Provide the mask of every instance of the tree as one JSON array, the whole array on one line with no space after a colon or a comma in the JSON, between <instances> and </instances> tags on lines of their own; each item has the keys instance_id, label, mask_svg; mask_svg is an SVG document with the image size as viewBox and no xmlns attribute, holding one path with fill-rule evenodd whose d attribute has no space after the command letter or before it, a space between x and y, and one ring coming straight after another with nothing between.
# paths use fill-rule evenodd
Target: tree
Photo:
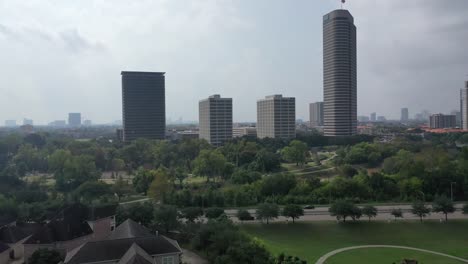
<instances>
[{"instance_id":1,"label":"tree","mask_svg":"<svg viewBox=\"0 0 468 264\"><path fill-rule=\"evenodd\" d=\"M434 209L431 209L435 212L443 213L445 216L445 221L448 221L448 214L451 213L455 212L455 209L453 201L445 196L436 196L432 208Z\"/></svg>"},{"instance_id":2,"label":"tree","mask_svg":"<svg viewBox=\"0 0 468 264\"><path fill-rule=\"evenodd\" d=\"M66 161L72 158L70 151L61 149L56 149L48 158L48 167L50 172L54 172L55 173L59 171L63 171Z\"/></svg>"},{"instance_id":3,"label":"tree","mask_svg":"<svg viewBox=\"0 0 468 264\"><path fill-rule=\"evenodd\" d=\"M279 155L265 149L260 149L262 150L258 151L253 162L249 165L249 168L256 171L265 172L269 172L277 170L281 167L281 163Z\"/></svg>"},{"instance_id":4,"label":"tree","mask_svg":"<svg viewBox=\"0 0 468 264\"><path fill-rule=\"evenodd\" d=\"M373 207L375 206L367 205L362 208L362 214L368 217L370 223L371 218L377 216L377 208Z\"/></svg>"},{"instance_id":5,"label":"tree","mask_svg":"<svg viewBox=\"0 0 468 264\"><path fill-rule=\"evenodd\" d=\"M18 216L17 221L20 222L28 222L43 223L43 222L47 217L47 209L50 209L43 203L39 202L36 202L32 203L23 203L18 206Z\"/></svg>"},{"instance_id":6,"label":"tree","mask_svg":"<svg viewBox=\"0 0 468 264\"><path fill-rule=\"evenodd\" d=\"M283 158L289 162L295 162L297 167L300 164L304 164L308 155L308 149L307 144L301 141L297 140L294 140L290 142L289 146L285 147L281 152Z\"/></svg>"},{"instance_id":7,"label":"tree","mask_svg":"<svg viewBox=\"0 0 468 264\"><path fill-rule=\"evenodd\" d=\"M248 211L244 209L239 209L237 212L237 217L240 221L253 220L253 218L249 212L250 211Z\"/></svg>"},{"instance_id":8,"label":"tree","mask_svg":"<svg viewBox=\"0 0 468 264\"><path fill-rule=\"evenodd\" d=\"M275 174L264 178L260 186L261 188L261 194L265 196L286 195L290 192L289 191L295 187L297 182L295 176L291 174L281 173L283 174Z\"/></svg>"},{"instance_id":9,"label":"tree","mask_svg":"<svg viewBox=\"0 0 468 264\"><path fill-rule=\"evenodd\" d=\"M124 180L119 176L118 178L112 187L112 191L117 197L119 201L125 195L131 194L134 193L134 190L132 186L125 180Z\"/></svg>"},{"instance_id":10,"label":"tree","mask_svg":"<svg viewBox=\"0 0 468 264\"><path fill-rule=\"evenodd\" d=\"M271 255L261 244L256 241L247 241L247 239L243 239L237 243L231 243L227 249L226 254L221 254L217 257L213 263L218 264L233 264L244 263L267 264L271 264L272 262Z\"/></svg>"},{"instance_id":11,"label":"tree","mask_svg":"<svg viewBox=\"0 0 468 264\"><path fill-rule=\"evenodd\" d=\"M206 208L205 216L209 219L215 219L225 214L224 209L220 208L208 208L207 210Z\"/></svg>"},{"instance_id":12,"label":"tree","mask_svg":"<svg viewBox=\"0 0 468 264\"><path fill-rule=\"evenodd\" d=\"M227 162L225 157L220 151L216 150L202 150L197 157L193 162L194 174L207 177L207 181L212 178L217 176L221 176L223 173Z\"/></svg>"},{"instance_id":13,"label":"tree","mask_svg":"<svg viewBox=\"0 0 468 264\"><path fill-rule=\"evenodd\" d=\"M39 249L34 252L29 259L29 263L32 264L57 264L63 260L63 259L58 251L44 248L45 249Z\"/></svg>"},{"instance_id":14,"label":"tree","mask_svg":"<svg viewBox=\"0 0 468 264\"><path fill-rule=\"evenodd\" d=\"M35 183L31 184L30 183L27 187L15 192L16 200L19 203L26 203L43 202L47 200L48 198L47 192L41 189L39 185Z\"/></svg>"},{"instance_id":15,"label":"tree","mask_svg":"<svg viewBox=\"0 0 468 264\"><path fill-rule=\"evenodd\" d=\"M130 143L132 144L125 145L120 151L120 156L125 160L126 164L130 166L130 168L137 168L146 164L150 164L153 160L153 155L152 151L153 141L146 139L140 138Z\"/></svg>"},{"instance_id":16,"label":"tree","mask_svg":"<svg viewBox=\"0 0 468 264\"><path fill-rule=\"evenodd\" d=\"M177 145L179 155L184 167L189 171L192 171L192 162L199 154L201 150L207 149L211 148L211 146L206 140L194 139L186 139L181 141L181 143Z\"/></svg>"},{"instance_id":17,"label":"tree","mask_svg":"<svg viewBox=\"0 0 468 264\"><path fill-rule=\"evenodd\" d=\"M329 212L330 212L332 216L336 216L337 220L343 220L343 222L346 222L346 217L350 217L354 220L358 219L361 217L362 213L360 208L355 205L351 202L344 200L339 200L332 204L333 205L329 208Z\"/></svg>"},{"instance_id":18,"label":"tree","mask_svg":"<svg viewBox=\"0 0 468 264\"><path fill-rule=\"evenodd\" d=\"M111 194L111 186L103 182L99 181L89 181L80 185L74 192L74 194L77 198L82 199L89 203L93 201L95 199Z\"/></svg>"},{"instance_id":19,"label":"tree","mask_svg":"<svg viewBox=\"0 0 468 264\"><path fill-rule=\"evenodd\" d=\"M197 250L206 252L210 263L219 264L233 264L242 263L269 264L273 263L269 252L262 246L254 240L243 233L239 231L239 227L233 224L229 219L220 217L222 218L210 219L206 224L202 224L197 230L192 240L192 246Z\"/></svg>"},{"instance_id":20,"label":"tree","mask_svg":"<svg viewBox=\"0 0 468 264\"><path fill-rule=\"evenodd\" d=\"M111 160L111 163L112 169L115 174L116 177L118 177L120 171L122 171L125 167L125 161L123 159L115 158Z\"/></svg>"},{"instance_id":21,"label":"tree","mask_svg":"<svg viewBox=\"0 0 468 264\"><path fill-rule=\"evenodd\" d=\"M161 168L155 171L150 171L153 176L153 180L150 185L148 191L148 196L152 198L157 202L161 202L166 195L166 194L170 192L172 188L172 186L170 182L169 181L169 175L167 171L167 170Z\"/></svg>"},{"instance_id":22,"label":"tree","mask_svg":"<svg viewBox=\"0 0 468 264\"><path fill-rule=\"evenodd\" d=\"M10 217L14 218L17 217L18 213L18 207L14 199L11 199L7 198L1 194L0 195L0 216Z\"/></svg>"},{"instance_id":23,"label":"tree","mask_svg":"<svg viewBox=\"0 0 468 264\"><path fill-rule=\"evenodd\" d=\"M199 207L190 207L182 209L182 211L181 216L186 219L190 222L193 223L197 219L203 215L203 210Z\"/></svg>"},{"instance_id":24,"label":"tree","mask_svg":"<svg viewBox=\"0 0 468 264\"><path fill-rule=\"evenodd\" d=\"M176 228L179 224L178 219L178 213L176 207L169 205L161 205L161 206L155 209L154 216L154 220L156 225L162 227L167 232L168 232L172 229Z\"/></svg>"},{"instance_id":25,"label":"tree","mask_svg":"<svg viewBox=\"0 0 468 264\"><path fill-rule=\"evenodd\" d=\"M18 150L17 154L13 157L12 161L16 164L22 169L17 172L22 176L24 176L26 172L37 171L47 171L47 163L46 154L40 151L35 147L29 144L21 145Z\"/></svg>"},{"instance_id":26,"label":"tree","mask_svg":"<svg viewBox=\"0 0 468 264\"><path fill-rule=\"evenodd\" d=\"M154 218L154 209L153 205L149 202L141 203L136 203L129 206L119 206L117 210L116 220L118 224L123 222L128 219L131 219L136 222L140 223L145 226L150 226Z\"/></svg>"},{"instance_id":27,"label":"tree","mask_svg":"<svg viewBox=\"0 0 468 264\"><path fill-rule=\"evenodd\" d=\"M420 221L422 222L424 217L426 217L429 213L430 215L430 208L427 207L424 202L420 201L415 201L412 205L412 213L417 216L420 217Z\"/></svg>"},{"instance_id":28,"label":"tree","mask_svg":"<svg viewBox=\"0 0 468 264\"><path fill-rule=\"evenodd\" d=\"M249 184L261 179L262 175L258 172L244 169L238 169L233 173L231 177L231 181L236 184Z\"/></svg>"},{"instance_id":29,"label":"tree","mask_svg":"<svg viewBox=\"0 0 468 264\"><path fill-rule=\"evenodd\" d=\"M37 148L42 148L46 143L46 139L42 134L36 133L32 133L27 135L24 137L24 142L32 145Z\"/></svg>"},{"instance_id":30,"label":"tree","mask_svg":"<svg viewBox=\"0 0 468 264\"><path fill-rule=\"evenodd\" d=\"M141 168L139 168L134 178L133 179L133 184L135 188L135 190L139 193L144 193L144 195L146 195L148 191L148 189L154 178L154 172Z\"/></svg>"},{"instance_id":31,"label":"tree","mask_svg":"<svg viewBox=\"0 0 468 264\"><path fill-rule=\"evenodd\" d=\"M403 218L403 213L401 209L399 208L395 209L392 209L391 213L394 217L396 221L397 218Z\"/></svg>"},{"instance_id":32,"label":"tree","mask_svg":"<svg viewBox=\"0 0 468 264\"><path fill-rule=\"evenodd\" d=\"M69 191L75 189L83 183L89 181L98 180L100 176L100 172L96 168L93 157L88 155L78 155L66 160L63 166L63 170L55 171L56 183L58 190L65 191Z\"/></svg>"},{"instance_id":33,"label":"tree","mask_svg":"<svg viewBox=\"0 0 468 264\"><path fill-rule=\"evenodd\" d=\"M358 171L352 166L348 164L346 164L339 167L340 175L350 178L358 174Z\"/></svg>"},{"instance_id":34,"label":"tree","mask_svg":"<svg viewBox=\"0 0 468 264\"><path fill-rule=\"evenodd\" d=\"M302 261L299 257L287 256L283 253L282 253L276 258L274 263L277 264L307 264L307 261L303 260Z\"/></svg>"},{"instance_id":35,"label":"tree","mask_svg":"<svg viewBox=\"0 0 468 264\"><path fill-rule=\"evenodd\" d=\"M172 169L171 172L171 177L179 181L180 188L181 186L182 188L183 182L187 177L187 174L185 170L184 172L184 169L180 167L175 168L177 169Z\"/></svg>"},{"instance_id":36,"label":"tree","mask_svg":"<svg viewBox=\"0 0 468 264\"><path fill-rule=\"evenodd\" d=\"M279 209L278 205L269 203L265 203L259 205L256 212L257 213L257 217L263 221L264 220L266 220L267 224L269 224L269 220L272 219L277 218L279 214Z\"/></svg>"},{"instance_id":37,"label":"tree","mask_svg":"<svg viewBox=\"0 0 468 264\"><path fill-rule=\"evenodd\" d=\"M299 217L304 215L304 211L302 207L298 205L291 204L287 205L283 208L282 213L283 216L292 218L293 223L294 223L296 218L297 219L301 218Z\"/></svg>"}]
</instances>

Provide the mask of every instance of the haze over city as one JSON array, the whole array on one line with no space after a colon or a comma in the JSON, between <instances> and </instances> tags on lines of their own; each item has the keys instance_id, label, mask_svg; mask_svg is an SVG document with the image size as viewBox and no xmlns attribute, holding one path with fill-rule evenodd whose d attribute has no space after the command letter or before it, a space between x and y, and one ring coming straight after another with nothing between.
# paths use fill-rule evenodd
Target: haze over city
<instances>
[{"instance_id":1,"label":"haze over city","mask_svg":"<svg viewBox=\"0 0 468 264\"><path fill-rule=\"evenodd\" d=\"M294 6L288 1L271 0L249 1L134 1L96 1L90 0L76 2L36 1L1 1L0 6L0 47L3 51L0 56L1 120L31 118L37 124L45 124L53 120L66 119L68 112L81 112L83 117L97 123L108 123L122 118L121 70L166 71L166 112L169 119L198 120L198 101L214 93L233 98L233 121L256 121L256 100L275 93L296 97L297 118L308 120L308 103L323 100L322 16L340 5L339 1L294 1ZM357 28L358 115L367 115L373 112L398 120L401 107L408 107L411 115L426 109L434 113L446 113L459 108L459 92L468 76L468 54L465 49L468 41L468 1L453 0L448 7L445 1L433 0L407 1L403 0L379 1L355 0L345 4L346 8L354 15Z\"/></svg>"}]
</instances>

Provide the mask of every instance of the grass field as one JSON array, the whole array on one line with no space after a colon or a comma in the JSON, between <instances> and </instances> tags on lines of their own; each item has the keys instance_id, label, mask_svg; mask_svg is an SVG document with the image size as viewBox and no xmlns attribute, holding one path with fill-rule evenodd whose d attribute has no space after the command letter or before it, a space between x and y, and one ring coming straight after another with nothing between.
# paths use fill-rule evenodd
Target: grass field
<instances>
[{"instance_id":1,"label":"grass field","mask_svg":"<svg viewBox=\"0 0 468 264\"><path fill-rule=\"evenodd\" d=\"M206 183L207 179L206 177L198 176L191 176L187 178L184 181L185 184L202 184Z\"/></svg>"},{"instance_id":2,"label":"grass field","mask_svg":"<svg viewBox=\"0 0 468 264\"><path fill-rule=\"evenodd\" d=\"M302 166L296 166L296 164L288 163L282 163L282 172L288 172L300 177L309 177L313 176L322 178L326 178L334 176L336 176L336 172L332 166L326 165L324 164L320 165L316 165L315 162L309 162L309 163Z\"/></svg>"},{"instance_id":3,"label":"grass field","mask_svg":"<svg viewBox=\"0 0 468 264\"><path fill-rule=\"evenodd\" d=\"M24 177L24 180L29 183L35 182L38 183L48 186L52 186L55 185L55 179L54 179L52 174L39 173L37 174L30 174Z\"/></svg>"},{"instance_id":4,"label":"grass field","mask_svg":"<svg viewBox=\"0 0 468 264\"><path fill-rule=\"evenodd\" d=\"M300 257L312 264L321 256L333 250L340 248L359 245L381 244L407 246L431 250L468 259L468 221L451 221L447 223L431 222L427 221L423 223L408 221L394 223L380 222L364 222L348 223L322 222L289 224L285 223L277 223L268 225L256 224L246 224L241 227L247 233L263 242L266 247L274 254L278 254L282 252ZM380 249L362 250L344 252L337 255L328 263L338 264L369 263L393 263L387 259L400 256L400 258L420 256L422 261L426 259L427 254L413 252L407 256L400 255L406 250ZM431 261L440 258L442 264L457 263L449 259L443 260L443 257L429 256ZM374 260L379 257L379 251L387 254L377 261ZM355 261L341 262L347 256ZM367 261L361 261L367 256L374 259ZM371 251L378 253L366 254ZM438 262L422 262L426 263L440 263Z\"/></svg>"},{"instance_id":5,"label":"grass field","mask_svg":"<svg viewBox=\"0 0 468 264\"><path fill-rule=\"evenodd\" d=\"M445 257L427 253L401 249L377 248L371 248L369 249L359 249L340 253L330 258L326 263L327 264L361 263L395 263L399 264L404 259L413 259L418 260L419 264L462 264L463 262Z\"/></svg>"}]
</instances>

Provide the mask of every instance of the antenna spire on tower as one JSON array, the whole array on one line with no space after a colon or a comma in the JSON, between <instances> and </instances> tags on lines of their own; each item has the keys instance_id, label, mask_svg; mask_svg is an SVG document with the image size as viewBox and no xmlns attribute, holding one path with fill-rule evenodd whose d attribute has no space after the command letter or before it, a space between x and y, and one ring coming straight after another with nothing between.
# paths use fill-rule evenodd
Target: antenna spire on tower
<instances>
[{"instance_id":1,"label":"antenna spire on tower","mask_svg":"<svg viewBox=\"0 0 468 264\"><path fill-rule=\"evenodd\" d=\"M343 4L345 4L346 0L341 0L341 9L343 9Z\"/></svg>"}]
</instances>

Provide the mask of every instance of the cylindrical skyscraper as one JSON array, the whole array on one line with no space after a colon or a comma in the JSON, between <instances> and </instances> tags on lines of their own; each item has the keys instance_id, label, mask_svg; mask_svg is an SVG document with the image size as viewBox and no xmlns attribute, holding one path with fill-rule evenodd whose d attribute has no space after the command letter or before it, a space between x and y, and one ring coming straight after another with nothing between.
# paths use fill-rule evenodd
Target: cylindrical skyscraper
<instances>
[{"instance_id":1,"label":"cylindrical skyscraper","mask_svg":"<svg viewBox=\"0 0 468 264\"><path fill-rule=\"evenodd\" d=\"M464 130L468 130L468 81L465 82L465 86L460 92L460 103L461 121L461 128Z\"/></svg>"},{"instance_id":2,"label":"cylindrical skyscraper","mask_svg":"<svg viewBox=\"0 0 468 264\"><path fill-rule=\"evenodd\" d=\"M323 17L323 52L324 74L323 78L324 84L324 134L327 136L347 136L356 134L357 122L357 95L356 30L353 17L347 10L335 10Z\"/></svg>"}]
</instances>

